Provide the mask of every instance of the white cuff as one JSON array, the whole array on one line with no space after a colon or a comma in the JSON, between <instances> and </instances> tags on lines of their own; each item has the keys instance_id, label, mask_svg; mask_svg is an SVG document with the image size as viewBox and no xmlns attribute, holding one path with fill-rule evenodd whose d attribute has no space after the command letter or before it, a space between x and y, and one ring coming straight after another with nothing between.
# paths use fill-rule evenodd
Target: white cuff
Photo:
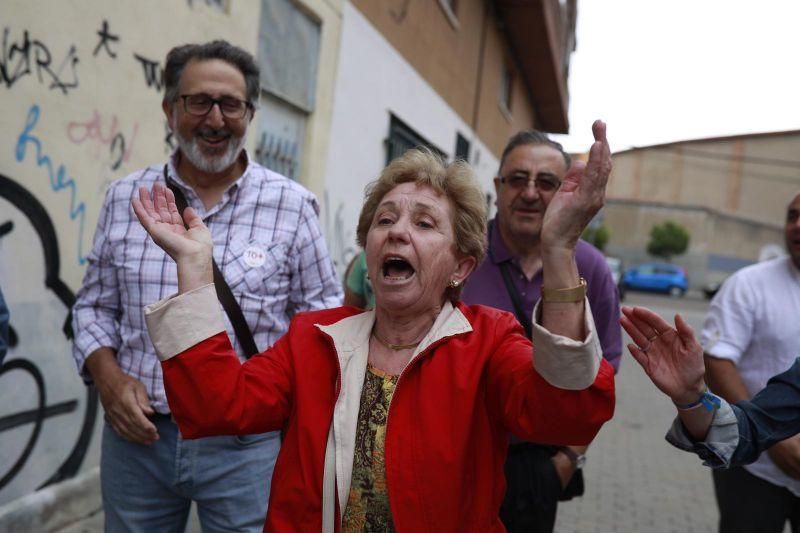
<instances>
[{"instance_id":1,"label":"white cuff","mask_svg":"<svg viewBox=\"0 0 800 533\"><path fill-rule=\"evenodd\" d=\"M584 298L584 321L587 334L583 341L577 341L564 336L553 334L538 323L541 300L534 307L533 316L532 340L535 352L534 365L537 371L547 382L556 387L569 390L581 390L590 386L594 381L599 370L602 357L602 350L595 327L588 300Z\"/></svg>"},{"instance_id":2,"label":"white cuff","mask_svg":"<svg viewBox=\"0 0 800 533\"><path fill-rule=\"evenodd\" d=\"M220 310L220 306L213 283L182 294L171 296L145 307L145 318L149 335L161 362L167 360L212 336L226 330Z\"/></svg>"}]
</instances>

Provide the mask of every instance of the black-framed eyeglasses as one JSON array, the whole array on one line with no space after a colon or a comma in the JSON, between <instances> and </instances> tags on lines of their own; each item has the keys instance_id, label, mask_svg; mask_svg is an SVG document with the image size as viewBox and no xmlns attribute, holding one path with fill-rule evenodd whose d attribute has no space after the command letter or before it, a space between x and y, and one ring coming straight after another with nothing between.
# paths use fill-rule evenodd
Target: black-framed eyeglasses
<instances>
[{"instance_id":1,"label":"black-framed eyeglasses","mask_svg":"<svg viewBox=\"0 0 800 533\"><path fill-rule=\"evenodd\" d=\"M220 111L224 117L232 119L240 119L244 117L249 109L253 109L253 105L249 102L232 97L224 96L221 98L213 98L206 94L188 94L180 96L183 101L185 111L191 115L200 117L205 116L210 112L214 105L218 105Z\"/></svg>"},{"instance_id":2,"label":"black-framed eyeglasses","mask_svg":"<svg viewBox=\"0 0 800 533\"><path fill-rule=\"evenodd\" d=\"M509 176L499 176L500 182L507 185L511 188L517 190L523 190L529 187L531 182L537 190L541 192L551 192L555 191L559 188L561 183L560 180L554 178L550 179L542 177L531 178L525 175L513 175Z\"/></svg>"}]
</instances>

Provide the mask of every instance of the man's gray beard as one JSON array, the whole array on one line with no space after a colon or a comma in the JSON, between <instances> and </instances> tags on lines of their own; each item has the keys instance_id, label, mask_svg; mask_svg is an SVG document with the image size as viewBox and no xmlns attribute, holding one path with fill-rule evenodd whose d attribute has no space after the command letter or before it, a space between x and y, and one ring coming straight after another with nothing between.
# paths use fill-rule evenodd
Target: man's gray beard
<instances>
[{"instance_id":1,"label":"man's gray beard","mask_svg":"<svg viewBox=\"0 0 800 533\"><path fill-rule=\"evenodd\" d=\"M245 136L237 137L232 135L228 142L228 147L222 155L209 157L202 153L196 138L188 139L184 138L177 130L173 130L182 154L190 161L190 163L201 171L213 174L219 173L231 167L236 161L245 143Z\"/></svg>"}]
</instances>

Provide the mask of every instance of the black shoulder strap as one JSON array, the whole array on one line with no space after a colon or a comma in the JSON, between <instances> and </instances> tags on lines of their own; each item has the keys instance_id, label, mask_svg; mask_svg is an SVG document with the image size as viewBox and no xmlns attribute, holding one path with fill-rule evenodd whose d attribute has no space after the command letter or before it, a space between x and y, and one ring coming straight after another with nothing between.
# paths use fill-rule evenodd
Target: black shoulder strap
<instances>
[{"instance_id":1,"label":"black shoulder strap","mask_svg":"<svg viewBox=\"0 0 800 533\"><path fill-rule=\"evenodd\" d=\"M532 316L526 316L523 307L520 296L511 278L507 261L498 265L501 271L506 287L508 293L512 301L516 317L522 326L528 339L532 339Z\"/></svg>"},{"instance_id":2,"label":"black shoulder strap","mask_svg":"<svg viewBox=\"0 0 800 533\"><path fill-rule=\"evenodd\" d=\"M247 358L251 357L259 352L257 348L251 331L248 326L242 311L216 262L212 257L214 283L218 298L230 320L237 338ZM178 209L182 216L187 206L187 202L183 193L174 183L167 179L167 167L165 164L164 171L165 180L169 189L173 192Z\"/></svg>"},{"instance_id":3,"label":"black shoulder strap","mask_svg":"<svg viewBox=\"0 0 800 533\"><path fill-rule=\"evenodd\" d=\"M516 318L523 328L528 339L532 339L532 317L526 315L520 296L516 287L513 282L509 268L508 262L505 261L498 264L500 270L508 293L513 305ZM489 247L488 251L491 261L495 263L491 247L491 242L492 222L490 222L488 227L489 241Z\"/></svg>"}]
</instances>

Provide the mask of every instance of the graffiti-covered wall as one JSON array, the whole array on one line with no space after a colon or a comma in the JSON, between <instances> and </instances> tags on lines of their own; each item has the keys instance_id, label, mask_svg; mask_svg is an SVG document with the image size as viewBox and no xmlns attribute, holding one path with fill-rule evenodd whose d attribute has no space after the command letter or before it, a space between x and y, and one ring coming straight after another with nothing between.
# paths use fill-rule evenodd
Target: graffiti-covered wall
<instances>
[{"instance_id":1,"label":"graffiti-covered wall","mask_svg":"<svg viewBox=\"0 0 800 533\"><path fill-rule=\"evenodd\" d=\"M65 319L81 280L106 184L147 164L164 160L173 146L161 110L163 58L170 47L178 44L224 38L255 53L258 38L259 0L81 0L52 2L44 0L4 0L0 5L0 117L0 283L11 312L12 346L0 370L0 505L98 464L99 447L98 428L102 416L95 393L79 381L64 331Z\"/></svg>"}]
</instances>

